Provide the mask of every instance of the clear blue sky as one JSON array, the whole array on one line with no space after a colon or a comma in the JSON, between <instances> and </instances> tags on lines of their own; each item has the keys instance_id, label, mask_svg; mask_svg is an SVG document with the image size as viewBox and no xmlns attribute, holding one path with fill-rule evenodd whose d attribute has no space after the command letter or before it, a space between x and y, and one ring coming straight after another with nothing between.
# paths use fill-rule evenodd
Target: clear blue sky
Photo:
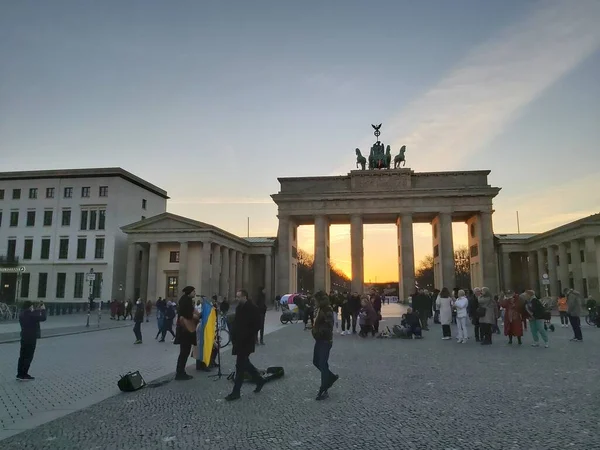
<instances>
[{"instance_id":1,"label":"clear blue sky","mask_svg":"<svg viewBox=\"0 0 600 450\"><path fill-rule=\"evenodd\" d=\"M278 190L277 176L345 174L355 165L354 147L366 150L372 139L371 123L383 122L382 139L395 152L406 143L408 166L415 170L492 169L491 183L504 189L496 201L495 228L497 232L516 232L515 210L520 209L522 231L541 231L599 210L600 130L600 2L594 0L562 1L493 0L363 1L115 1L0 1L0 148L3 170L112 166L120 166L168 190L172 212L203 220L244 235L247 216L251 216L252 235L276 234L276 209L268 196ZM394 237L393 230L384 227L367 231L373 247ZM417 231L417 259L429 251L431 236ZM337 253L347 252L346 233L340 230Z\"/></svg>"}]
</instances>

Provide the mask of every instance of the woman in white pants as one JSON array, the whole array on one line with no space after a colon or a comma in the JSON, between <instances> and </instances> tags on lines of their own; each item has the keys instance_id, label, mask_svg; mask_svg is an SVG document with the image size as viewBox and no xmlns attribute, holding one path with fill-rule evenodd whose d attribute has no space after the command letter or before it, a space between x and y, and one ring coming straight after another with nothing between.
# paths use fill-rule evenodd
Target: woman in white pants
<instances>
[{"instance_id":1,"label":"woman in white pants","mask_svg":"<svg viewBox=\"0 0 600 450\"><path fill-rule=\"evenodd\" d=\"M457 321L457 335L458 333L457 342L460 343L467 343L468 335L467 327L468 313L467 314L468 301L464 290L458 290L458 298L454 303L457 313L456 317Z\"/></svg>"}]
</instances>

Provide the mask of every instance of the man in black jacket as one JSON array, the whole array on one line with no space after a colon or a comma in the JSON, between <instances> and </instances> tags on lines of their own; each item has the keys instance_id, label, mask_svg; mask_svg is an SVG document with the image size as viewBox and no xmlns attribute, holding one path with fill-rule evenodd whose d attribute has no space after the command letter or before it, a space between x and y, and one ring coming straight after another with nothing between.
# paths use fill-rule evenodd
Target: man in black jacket
<instances>
[{"instance_id":1,"label":"man in black jacket","mask_svg":"<svg viewBox=\"0 0 600 450\"><path fill-rule=\"evenodd\" d=\"M21 312L19 318L21 329L21 343L20 354L18 362L18 371L16 379L20 381L25 381L34 380L34 377L30 376L28 372L34 355L37 339L40 338L40 322L45 321L47 316L45 307L42 302L38 310L34 309L33 304L29 301L25 301Z\"/></svg>"},{"instance_id":2,"label":"man in black jacket","mask_svg":"<svg viewBox=\"0 0 600 450\"><path fill-rule=\"evenodd\" d=\"M317 306L317 312L314 324L312 328L312 334L315 341L313 356L313 364L321 373L321 384L317 395L316 400L325 400L328 396L328 389L338 380L339 376L331 372L328 362L333 340L333 316L329 298L322 290L315 294L315 298Z\"/></svg>"},{"instance_id":3,"label":"man in black jacket","mask_svg":"<svg viewBox=\"0 0 600 450\"><path fill-rule=\"evenodd\" d=\"M249 357L255 350L256 337L260 327L261 322L260 312L256 305L249 301L247 292L244 290L238 290L236 294L236 298L239 302L236 308L235 316L231 332L232 350L233 355L236 355L236 365L234 385L232 393L225 397L225 400L230 401L239 399L242 385L244 380L244 376L247 372L252 378L256 384L255 393L259 393L263 388L265 381L261 376L258 371L250 361Z\"/></svg>"}]
</instances>

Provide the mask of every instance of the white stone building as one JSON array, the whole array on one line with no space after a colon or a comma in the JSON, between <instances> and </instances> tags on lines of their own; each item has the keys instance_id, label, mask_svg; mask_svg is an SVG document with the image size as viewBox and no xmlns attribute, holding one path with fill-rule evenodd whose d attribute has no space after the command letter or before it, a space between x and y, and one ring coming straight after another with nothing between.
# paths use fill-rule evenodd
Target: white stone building
<instances>
[{"instance_id":1,"label":"white stone building","mask_svg":"<svg viewBox=\"0 0 600 450\"><path fill-rule=\"evenodd\" d=\"M92 287L96 301L124 297L127 251L127 235L120 230L122 226L166 211L167 192L120 168L98 168L94 169L52 170L0 173L0 257L4 258L0 282L0 301L11 302L16 299L43 300L47 302L87 302L90 284L86 281L86 275L92 268L97 276Z\"/></svg>"}]
</instances>

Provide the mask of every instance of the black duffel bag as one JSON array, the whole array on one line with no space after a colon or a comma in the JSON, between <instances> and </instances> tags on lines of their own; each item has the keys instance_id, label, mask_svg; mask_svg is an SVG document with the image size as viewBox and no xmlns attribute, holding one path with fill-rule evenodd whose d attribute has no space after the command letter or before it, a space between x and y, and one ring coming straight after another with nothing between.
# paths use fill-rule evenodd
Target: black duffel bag
<instances>
[{"instance_id":1,"label":"black duffel bag","mask_svg":"<svg viewBox=\"0 0 600 450\"><path fill-rule=\"evenodd\" d=\"M119 389L123 392L133 392L138 390L146 386L146 383L139 371L131 372L121 376L120 380L118 381L118 385Z\"/></svg>"}]
</instances>

